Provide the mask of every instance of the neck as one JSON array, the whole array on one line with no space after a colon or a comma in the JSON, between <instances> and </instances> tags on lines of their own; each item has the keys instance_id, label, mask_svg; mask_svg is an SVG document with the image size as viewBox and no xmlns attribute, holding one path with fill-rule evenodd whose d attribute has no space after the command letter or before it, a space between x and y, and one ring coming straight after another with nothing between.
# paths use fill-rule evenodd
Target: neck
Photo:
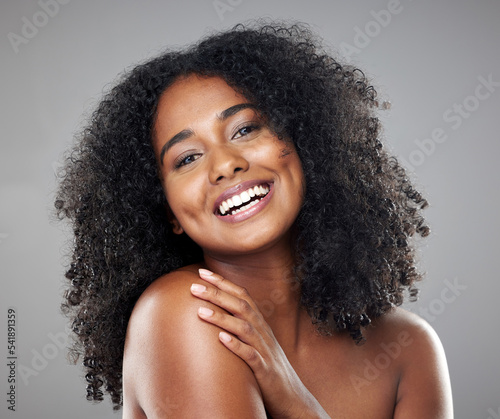
<instances>
[{"instance_id":1,"label":"neck","mask_svg":"<svg viewBox=\"0 0 500 419\"><path fill-rule=\"evenodd\" d=\"M259 308L264 318L271 328L275 336L282 346L297 347L298 342L299 328L304 326L304 320L310 325L310 319L300 304L300 287L294 276L294 260L292 251L289 244L267 250L257 254L236 255L212 255L205 253L204 257L207 268L236 284L245 288Z\"/></svg>"}]
</instances>

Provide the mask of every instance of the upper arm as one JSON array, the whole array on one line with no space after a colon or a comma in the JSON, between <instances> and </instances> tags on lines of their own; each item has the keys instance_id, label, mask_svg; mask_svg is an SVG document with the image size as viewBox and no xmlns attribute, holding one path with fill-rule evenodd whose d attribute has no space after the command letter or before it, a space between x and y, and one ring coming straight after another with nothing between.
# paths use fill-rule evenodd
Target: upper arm
<instances>
[{"instance_id":1,"label":"upper arm","mask_svg":"<svg viewBox=\"0 0 500 419\"><path fill-rule=\"evenodd\" d=\"M124 397L133 396L148 418L186 417L207 418L251 418L266 417L260 391L251 369L239 358L222 345L218 338L219 328L202 321L197 314L197 308L203 305L216 310L222 309L191 296L190 284L197 281L197 276L188 272L177 272L161 278L150 286L139 300L130 318L126 339L123 368Z\"/></svg>"},{"instance_id":2,"label":"upper arm","mask_svg":"<svg viewBox=\"0 0 500 419\"><path fill-rule=\"evenodd\" d=\"M408 322L404 326L409 333L408 350L402 364L401 376L398 388L397 402L394 414L395 419L408 419L412 418L419 419L444 419L453 418L453 412L450 379L444 350L437 335L427 322L415 315L407 313Z\"/></svg>"}]
</instances>

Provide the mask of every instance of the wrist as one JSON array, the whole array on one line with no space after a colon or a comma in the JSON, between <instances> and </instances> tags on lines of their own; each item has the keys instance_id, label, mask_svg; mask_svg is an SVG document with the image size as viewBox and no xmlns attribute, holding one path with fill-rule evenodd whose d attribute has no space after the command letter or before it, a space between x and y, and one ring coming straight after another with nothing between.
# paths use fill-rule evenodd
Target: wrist
<instances>
[{"instance_id":1,"label":"wrist","mask_svg":"<svg viewBox=\"0 0 500 419\"><path fill-rule=\"evenodd\" d=\"M301 397L297 397L295 405L289 409L285 415L278 417L281 419L332 419L326 412L314 396L308 391Z\"/></svg>"}]
</instances>

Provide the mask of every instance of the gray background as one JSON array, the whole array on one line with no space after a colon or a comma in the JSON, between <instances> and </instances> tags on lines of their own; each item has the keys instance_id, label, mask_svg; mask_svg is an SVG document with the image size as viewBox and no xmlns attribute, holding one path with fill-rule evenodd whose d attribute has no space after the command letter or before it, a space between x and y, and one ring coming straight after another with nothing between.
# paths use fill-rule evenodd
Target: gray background
<instances>
[{"instance_id":1,"label":"gray background","mask_svg":"<svg viewBox=\"0 0 500 419\"><path fill-rule=\"evenodd\" d=\"M416 180L432 205L426 213L434 234L422 243L421 264L427 274L418 303L406 306L427 318L441 338L448 357L457 418L500 418L500 376L498 318L499 279L498 274L498 182L500 79L500 2L495 0L400 1L389 22L377 23L375 12L388 9L394 1L339 1L198 0L179 3L171 1L95 1L74 0L44 13L41 1L2 1L0 8L1 101L0 206L1 349L2 365L7 361L6 325L7 307L14 306L17 311L18 367L17 412L8 412L6 401L8 368L0 368L0 417L35 418L114 418L109 401L94 406L85 400L80 368L68 364L62 345L65 339L65 320L59 312L63 281L65 233L50 218L58 159L106 87L126 68L159 52L165 45L181 46L196 40L209 30L230 27L238 22L260 16L294 19L307 22L341 55L363 68L379 89L382 98L392 101L392 109L382 114L388 146L412 168ZM480 77L496 82L489 90L480 86ZM441 129L441 137L430 141L433 131Z\"/></svg>"}]
</instances>

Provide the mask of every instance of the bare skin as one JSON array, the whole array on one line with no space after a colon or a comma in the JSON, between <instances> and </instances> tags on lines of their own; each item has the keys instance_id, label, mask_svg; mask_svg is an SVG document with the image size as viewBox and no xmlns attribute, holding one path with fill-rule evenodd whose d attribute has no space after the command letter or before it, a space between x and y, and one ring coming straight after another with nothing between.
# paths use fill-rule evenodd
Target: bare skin
<instances>
[{"instance_id":1,"label":"bare skin","mask_svg":"<svg viewBox=\"0 0 500 419\"><path fill-rule=\"evenodd\" d=\"M337 333L327 337L319 334L300 303L300 289L292 279L293 256L290 241L290 230L302 203L303 177L300 161L292 147L276 139L255 111L239 105L249 103L221 79L187 76L168 88L160 100L153 143L175 233L188 235L204 249L204 264L186 267L161 277L148 287L136 304L130 319L126 338L123 370L124 418L266 418L266 411L274 418L452 418L451 392L444 352L436 335L422 319L401 309L395 309L377 320L364 332L366 343L357 347L349 335ZM224 216L218 210L222 197L254 183L267 185L271 191L259 204L234 216ZM186 134L181 141L172 141L167 151L165 145L180 132Z\"/></svg>"},{"instance_id":2,"label":"bare skin","mask_svg":"<svg viewBox=\"0 0 500 419\"><path fill-rule=\"evenodd\" d=\"M252 418L265 417L263 397L252 371L242 359L226 348L219 335L223 329L206 323L198 314L199 306L214 310L214 316L228 313L217 305L199 300L189 292L192 283L204 285L210 290L216 289L200 278L194 266L161 278L149 287L139 301L130 322L124 360L124 418L185 417L222 418L244 417ZM331 418L452 418L451 393L444 353L438 338L429 326L417 316L397 308L392 313L383 316L365 331L366 343L358 347L347 334L335 334L329 337L319 335L305 313L299 315L296 322L290 322L287 327L276 329L277 341L300 380ZM265 318L270 323L278 324L280 320L272 315ZM306 411L303 417L322 417Z\"/></svg>"}]
</instances>

